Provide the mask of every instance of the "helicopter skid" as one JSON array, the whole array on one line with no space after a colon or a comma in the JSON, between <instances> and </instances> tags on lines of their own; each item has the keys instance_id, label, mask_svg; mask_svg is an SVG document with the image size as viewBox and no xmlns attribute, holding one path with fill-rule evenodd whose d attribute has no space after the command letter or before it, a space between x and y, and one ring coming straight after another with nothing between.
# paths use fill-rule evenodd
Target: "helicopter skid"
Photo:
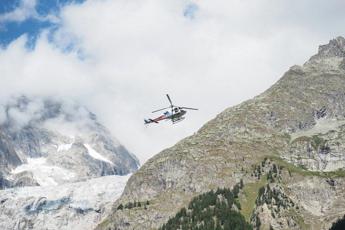
<instances>
[{"instance_id":1,"label":"helicopter skid","mask_svg":"<svg viewBox=\"0 0 345 230\"><path fill-rule=\"evenodd\" d=\"M184 117L183 117L176 119L172 120L173 124L180 122L186 118Z\"/></svg>"}]
</instances>

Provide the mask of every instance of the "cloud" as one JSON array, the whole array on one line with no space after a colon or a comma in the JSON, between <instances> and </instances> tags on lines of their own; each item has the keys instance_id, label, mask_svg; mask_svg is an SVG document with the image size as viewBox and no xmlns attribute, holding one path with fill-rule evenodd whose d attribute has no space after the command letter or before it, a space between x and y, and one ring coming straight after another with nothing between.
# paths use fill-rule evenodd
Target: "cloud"
<instances>
[{"instance_id":1,"label":"cloud","mask_svg":"<svg viewBox=\"0 0 345 230\"><path fill-rule=\"evenodd\" d=\"M36 120L40 118L42 113L43 108L43 104L42 100L27 100L27 98L21 97L18 98L20 99L14 98L9 98L6 102L7 104L1 108L3 114L3 118L5 118L1 120L4 122L7 121L11 122L12 126L13 129L16 130L20 129L25 126L29 124L32 120Z\"/></svg>"},{"instance_id":2,"label":"cloud","mask_svg":"<svg viewBox=\"0 0 345 230\"><path fill-rule=\"evenodd\" d=\"M1 82L0 99L15 94L23 94L43 96L48 95L75 100L88 106L124 145L137 154L142 162L164 148L172 145L182 138L193 133L207 121L226 108L254 96L268 88L292 65L301 64L317 51L317 46L339 35L344 35L345 16L342 11L344 7L343 1L306 0L302 3L296 0L290 1L261 1L219 0L191 1L187 0L167 1L141 0L95 0L76 5L67 5L60 13L60 28L52 34L48 32L42 33L33 50L26 50L25 45L26 37L22 36L0 52L0 64ZM150 111L167 106L166 93L170 94L175 104L200 108L199 112L189 111L185 121L175 125L165 122L159 125L143 126L143 118L154 116Z\"/></svg>"},{"instance_id":3,"label":"cloud","mask_svg":"<svg viewBox=\"0 0 345 230\"><path fill-rule=\"evenodd\" d=\"M0 25L9 22L22 22L28 19L33 18L37 20L44 21L52 21L57 22L57 20L56 16L52 15L44 16L39 15L36 10L36 7L38 0L21 0L18 7L17 7L12 11L2 14L0 14Z\"/></svg>"},{"instance_id":4,"label":"cloud","mask_svg":"<svg viewBox=\"0 0 345 230\"><path fill-rule=\"evenodd\" d=\"M0 23L7 22L21 22L29 18L34 17L38 17L38 15L35 9L37 2L36 0L22 0L17 8L10 12L0 15Z\"/></svg>"},{"instance_id":5,"label":"cloud","mask_svg":"<svg viewBox=\"0 0 345 230\"><path fill-rule=\"evenodd\" d=\"M30 124L37 124L41 125L49 130L53 130L62 134L75 137L83 133L86 135L98 128L98 124L94 120L94 115L84 107L67 98L63 98L62 101L60 95L58 98L49 96L41 97L43 96L36 97L14 96L6 99L6 105L0 105L0 126L6 122L6 127L9 127L13 131L17 131Z\"/></svg>"}]
</instances>

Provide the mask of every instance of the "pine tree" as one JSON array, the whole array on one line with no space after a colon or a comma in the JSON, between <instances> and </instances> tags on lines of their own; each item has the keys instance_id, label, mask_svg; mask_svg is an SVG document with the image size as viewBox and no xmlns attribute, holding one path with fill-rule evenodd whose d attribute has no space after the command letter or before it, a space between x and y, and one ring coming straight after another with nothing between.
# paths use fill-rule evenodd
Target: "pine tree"
<instances>
[{"instance_id":1,"label":"pine tree","mask_svg":"<svg viewBox=\"0 0 345 230\"><path fill-rule=\"evenodd\" d=\"M243 179L240 179L240 189L243 189L244 186Z\"/></svg>"},{"instance_id":2,"label":"pine tree","mask_svg":"<svg viewBox=\"0 0 345 230\"><path fill-rule=\"evenodd\" d=\"M212 189L210 192L202 194L192 199L187 208L183 208L171 219L160 228L164 230L173 230L178 229L187 230L208 230L239 229L248 230L252 229L251 225L247 223L241 213L232 210L232 205L235 203L240 209L240 203L235 197L239 194L240 183L235 185L233 190L226 188L219 188L214 192Z\"/></svg>"}]
</instances>

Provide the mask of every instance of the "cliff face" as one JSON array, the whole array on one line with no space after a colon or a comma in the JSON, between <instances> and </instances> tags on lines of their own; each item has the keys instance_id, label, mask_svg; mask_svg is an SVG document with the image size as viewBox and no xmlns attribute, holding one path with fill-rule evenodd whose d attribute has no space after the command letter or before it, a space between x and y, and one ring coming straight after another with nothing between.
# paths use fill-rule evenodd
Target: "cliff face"
<instances>
[{"instance_id":1,"label":"cliff face","mask_svg":"<svg viewBox=\"0 0 345 230\"><path fill-rule=\"evenodd\" d=\"M10 182L9 181L5 179L3 174L14 168L22 163L16 152L13 147L9 142L8 139L1 129L0 130L0 189L2 189L9 186Z\"/></svg>"},{"instance_id":2,"label":"cliff face","mask_svg":"<svg viewBox=\"0 0 345 230\"><path fill-rule=\"evenodd\" d=\"M156 229L164 223L196 195L220 187L231 187L242 178L245 186L241 199L242 211L255 227L267 229L271 226L275 229L310 229L327 229L334 220L345 213L345 179L343 172L345 161L345 38L339 37L319 47L319 52L303 65L291 67L278 82L262 94L237 106L227 109L202 127L196 134L181 141L171 148L165 150L155 156L130 178L123 194L113 207L129 202L150 200L150 205L128 210L113 210L112 214L99 225L97 229Z\"/></svg>"}]
</instances>

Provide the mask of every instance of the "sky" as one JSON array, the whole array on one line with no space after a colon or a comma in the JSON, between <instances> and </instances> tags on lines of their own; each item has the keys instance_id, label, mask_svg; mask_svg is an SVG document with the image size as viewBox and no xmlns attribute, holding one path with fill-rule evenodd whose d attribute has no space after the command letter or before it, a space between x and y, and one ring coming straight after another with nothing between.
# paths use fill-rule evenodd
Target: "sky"
<instances>
[{"instance_id":1,"label":"sky","mask_svg":"<svg viewBox=\"0 0 345 230\"><path fill-rule=\"evenodd\" d=\"M294 64L301 65L317 52L318 46L327 43L332 38L345 35L345 16L343 12L345 1L339 0L264 0L258 1L240 0L59 0L0 0L0 105L5 103L11 96L22 95L44 97L54 97L73 100L80 104L87 106L112 133L122 143L139 158L142 163L165 148L170 147L183 138L193 134L208 121L227 108L255 96L269 88ZM199 111L188 111L184 121L174 125L168 122L147 126L143 125L143 119L156 116L151 111L168 106L167 93L171 96L174 104L183 106L199 108Z\"/></svg>"}]
</instances>

